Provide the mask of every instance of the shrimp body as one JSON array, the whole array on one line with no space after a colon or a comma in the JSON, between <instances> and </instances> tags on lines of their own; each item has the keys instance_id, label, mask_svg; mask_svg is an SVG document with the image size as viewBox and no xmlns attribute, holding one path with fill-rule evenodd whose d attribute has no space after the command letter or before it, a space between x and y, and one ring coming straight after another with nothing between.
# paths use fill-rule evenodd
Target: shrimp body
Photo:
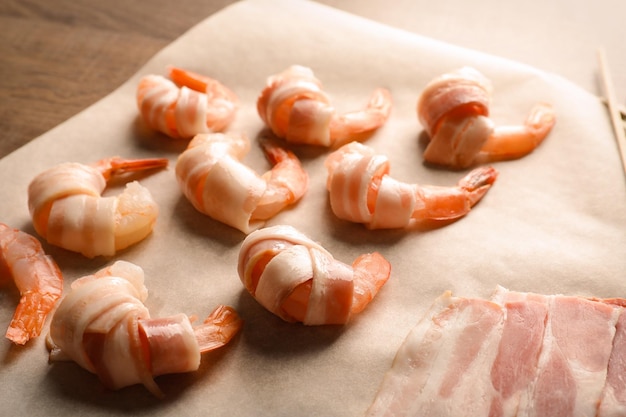
<instances>
[{"instance_id":1,"label":"shrimp body","mask_svg":"<svg viewBox=\"0 0 626 417\"><path fill-rule=\"evenodd\" d=\"M119 261L93 274L78 279L72 283L71 290L61 301L51 320L48 344L51 361L72 360L88 371L97 375L105 387L114 390L140 383L156 396L163 396L153 378L162 374L189 372L199 369L202 352L218 348L228 343L243 325L236 312L230 307L220 306L201 324L195 327L186 315L180 314L164 318L151 318L148 310L144 304L148 293L144 283L144 272L139 266L123 261Z\"/></svg>"},{"instance_id":2,"label":"shrimp body","mask_svg":"<svg viewBox=\"0 0 626 417\"><path fill-rule=\"evenodd\" d=\"M6 334L7 338L17 344L23 345L31 339L40 335L47 316L52 310L61 296L63 289L63 276L59 268L53 259L45 253L39 241L29 234L0 223L0 283L12 278L20 293L20 300Z\"/></svg>"},{"instance_id":3,"label":"shrimp body","mask_svg":"<svg viewBox=\"0 0 626 417\"><path fill-rule=\"evenodd\" d=\"M399 181L391 177L389 160L383 155L376 154L372 148L357 142L352 142L336 150L327 157L325 164L328 170L327 187L329 193L331 209L341 219L364 224L370 229L407 227L411 222L428 219L439 220L450 220L464 216L485 194L497 178L497 171L490 167L477 168L469 173L454 187L447 187L412 184Z\"/></svg>"},{"instance_id":4,"label":"shrimp body","mask_svg":"<svg viewBox=\"0 0 626 417\"><path fill-rule=\"evenodd\" d=\"M257 230L248 235L241 246L238 262L238 272L241 280L245 287L256 300L267 309L287 322L301 322L306 325L344 324L355 314L360 313L374 297L389 278L391 269L389 262L377 252L359 256L351 266L337 260L324 248L291 226L281 225Z\"/></svg>"},{"instance_id":5,"label":"shrimp body","mask_svg":"<svg viewBox=\"0 0 626 417\"><path fill-rule=\"evenodd\" d=\"M169 71L169 79L159 75L147 75L140 80L137 90L137 104L143 119L149 127L176 139L189 139L197 134L215 131L222 131L231 123L235 116L238 106L238 98L232 91L218 81L208 77L178 68L172 67Z\"/></svg>"},{"instance_id":6,"label":"shrimp body","mask_svg":"<svg viewBox=\"0 0 626 417\"><path fill-rule=\"evenodd\" d=\"M212 133L198 135L191 140L186 150L179 156L176 166L176 175L183 193L198 211L239 230L247 234L263 225L265 221L287 207L299 201L308 188L308 175L294 154L278 146L273 141L260 141L264 151L273 167L263 175L259 175L241 162L251 147L247 137L233 134Z\"/></svg>"},{"instance_id":7,"label":"shrimp body","mask_svg":"<svg viewBox=\"0 0 626 417\"><path fill-rule=\"evenodd\" d=\"M151 159L128 160L115 157L102 160L92 165L77 163L66 163L55 166L41 173L34 178L28 187L28 205L35 229L49 243L73 251L81 253L90 258L101 255L109 256L143 239L151 232L158 214L158 206L147 189L135 181L129 183L122 194L112 197L101 197L102 192L111 178L132 172L158 168L167 166L168 160L159 158Z\"/></svg>"},{"instance_id":8,"label":"shrimp body","mask_svg":"<svg viewBox=\"0 0 626 417\"><path fill-rule=\"evenodd\" d=\"M365 109L341 115L337 114L328 96L322 89L322 84L314 75L310 68L294 65L282 72L268 78L266 86L257 100L257 109L261 118L273 132L277 136L291 143L325 146L337 146L346 142L363 138L383 125L389 117L392 105L391 95L388 90L381 88L375 90L371 96Z\"/></svg>"},{"instance_id":9,"label":"shrimp body","mask_svg":"<svg viewBox=\"0 0 626 417\"><path fill-rule=\"evenodd\" d=\"M454 168L463 168L480 163L521 158L534 150L550 132L555 122L555 114L551 106L545 103L540 103L534 106L523 125L517 126L495 126L489 115L489 110L492 88L490 81L474 68L465 67L437 77L426 86L419 99L417 106L418 118L430 139L424 153L424 159L429 162Z\"/></svg>"}]
</instances>

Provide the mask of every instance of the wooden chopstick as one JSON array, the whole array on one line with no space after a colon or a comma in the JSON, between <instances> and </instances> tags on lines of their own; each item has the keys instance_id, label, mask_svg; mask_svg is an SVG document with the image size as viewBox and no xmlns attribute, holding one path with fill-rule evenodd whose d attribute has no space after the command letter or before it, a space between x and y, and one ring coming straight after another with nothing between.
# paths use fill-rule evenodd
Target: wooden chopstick
<instances>
[{"instance_id":1,"label":"wooden chopstick","mask_svg":"<svg viewBox=\"0 0 626 417\"><path fill-rule=\"evenodd\" d=\"M623 122L626 123L626 120L623 119L626 118L626 105L618 104L617 106L618 110ZM608 100L604 97L599 97L602 103L608 106Z\"/></svg>"},{"instance_id":2,"label":"wooden chopstick","mask_svg":"<svg viewBox=\"0 0 626 417\"><path fill-rule=\"evenodd\" d=\"M605 49L599 47L598 54L605 96L607 100L610 115L619 150L623 168L626 175L626 133L619 107L615 94L609 70Z\"/></svg>"}]
</instances>

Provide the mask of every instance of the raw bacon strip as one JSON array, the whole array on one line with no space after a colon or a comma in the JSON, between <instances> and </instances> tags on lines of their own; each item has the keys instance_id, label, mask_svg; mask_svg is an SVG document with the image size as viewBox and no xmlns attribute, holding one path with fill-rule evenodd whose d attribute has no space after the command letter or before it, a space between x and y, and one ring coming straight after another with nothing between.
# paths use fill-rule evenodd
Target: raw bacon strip
<instances>
[{"instance_id":1,"label":"raw bacon strip","mask_svg":"<svg viewBox=\"0 0 626 417\"><path fill-rule=\"evenodd\" d=\"M506 319L496 358L491 369L491 382L497 393L492 400L489 417L516 417L518 406L522 393L527 390L537 371L538 360L541 350L548 310L548 306L543 297L523 296L519 293L515 296L500 286L492 301L502 304L506 310Z\"/></svg>"},{"instance_id":2,"label":"raw bacon strip","mask_svg":"<svg viewBox=\"0 0 626 417\"><path fill-rule=\"evenodd\" d=\"M449 292L440 297L425 316L409 334L395 357L392 367L386 375L375 399L366 416L456 416L460 415L498 417L624 416L626 408L626 349L626 314L622 314L626 305L624 300L601 300L570 296L514 292L498 287L491 301L453 297Z\"/></svg>"},{"instance_id":3,"label":"raw bacon strip","mask_svg":"<svg viewBox=\"0 0 626 417\"><path fill-rule=\"evenodd\" d=\"M613 346L608 366L606 381L603 391L597 416L600 417L618 417L626 415L626 311L622 309L616 325L616 332L613 342Z\"/></svg>"},{"instance_id":4,"label":"raw bacon strip","mask_svg":"<svg viewBox=\"0 0 626 417\"><path fill-rule=\"evenodd\" d=\"M504 319L504 310L497 304L484 300L452 297L448 291L438 299L422 321L412 330L396 355L391 369L387 374L373 404L366 413L367 417L382 416L438 416L459 415L455 410L469 416L487 416L494 393L489 376L491 366L497 353L498 342L502 334Z\"/></svg>"},{"instance_id":5,"label":"raw bacon strip","mask_svg":"<svg viewBox=\"0 0 626 417\"><path fill-rule=\"evenodd\" d=\"M539 360L537 373L533 382L521 398L517 416L594 416L607 374L607 366L612 347L619 310L608 304L579 297L558 295L548 296L517 294L513 293L510 297L543 300L549 308L541 354Z\"/></svg>"}]
</instances>

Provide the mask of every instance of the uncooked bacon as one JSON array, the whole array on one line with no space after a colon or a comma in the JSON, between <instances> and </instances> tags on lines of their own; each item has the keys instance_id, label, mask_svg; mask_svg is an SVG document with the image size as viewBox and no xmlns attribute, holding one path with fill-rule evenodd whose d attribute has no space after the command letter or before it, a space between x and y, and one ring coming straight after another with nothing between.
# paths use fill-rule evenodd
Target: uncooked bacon
<instances>
[{"instance_id":1,"label":"uncooked bacon","mask_svg":"<svg viewBox=\"0 0 626 417\"><path fill-rule=\"evenodd\" d=\"M548 295L514 292L499 286L490 300L456 297L447 292L439 297L424 317L411 331L397 353L391 368L385 376L375 400L366 413L368 417L379 416L464 416L507 417L624 416L626 409L626 328L625 299L604 300L562 295Z\"/></svg>"}]
</instances>

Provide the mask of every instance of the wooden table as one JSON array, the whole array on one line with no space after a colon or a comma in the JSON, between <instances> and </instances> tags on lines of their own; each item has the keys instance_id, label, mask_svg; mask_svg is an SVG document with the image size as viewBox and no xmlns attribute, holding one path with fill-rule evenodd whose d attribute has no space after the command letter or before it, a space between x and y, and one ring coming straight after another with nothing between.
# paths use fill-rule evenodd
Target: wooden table
<instances>
[{"instance_id":1,"label":"wooden table","mask_svg":"<svg viewBox=\"0 0 626 417\"><path fill-rule=\"evenodd\" d=\"M77 113L111 92L135 72L153 55L192 26L218 10L234 2L233 0L175 0L128 1L124 0L1 0L0 5L0 122L0 157L4 156Z\"/></svg>"}]
</instances>

